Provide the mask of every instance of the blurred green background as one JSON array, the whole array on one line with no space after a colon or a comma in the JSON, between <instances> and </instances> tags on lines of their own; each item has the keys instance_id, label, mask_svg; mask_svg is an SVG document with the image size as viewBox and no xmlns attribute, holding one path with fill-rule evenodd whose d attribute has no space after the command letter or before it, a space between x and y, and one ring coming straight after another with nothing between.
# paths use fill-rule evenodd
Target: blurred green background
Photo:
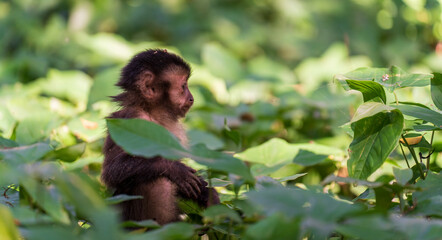
<instances>
[{"instance_id":1,"label":"blurred green background","mask_svg":"<svg viewBox=\"0 0 442 240\"><path fill-rule=\"evenodd\" d=\"M79 129L82 125L78 118L104 123L100 120L116 107L108 102L107 96L114 95L119 91L113 85L119 76L119 70L135 52L154 47L166 48L181 55L193 64L191 87L197 101L186 122L191 128L210 131L222 138L224 120L231 127L239 129L242 136L241 147L228 141L226 145L214 140L214 148L237 150L254 145L272 137L280 137L296 142L335 136L341 131L338 127L349 120L354 108L360 99L341 91L333 81L333 76L360 67L385 67L396 65L407 71L428 73L442 70L442 20L441 1L431 0L354 0L348 1L246 0L242 1L226 0L207 1L203 0L122 1L116 0L75 1L47 0L0 1L0 73L1 129L5 138L15 137L16 142L29 144L50 137L63 145L75 143L74 136L91 142L103 136L103 127L93 133ZM428 88L402 92L412 101L428 104ZM190 137L198 141L202 133L193 130ZM342 147L349 141L343 141Z\"/></svg>"},{"instance_id":2,"label":"blurred green background","mask_svg":"<svg viewBox=\"0 0 442 240\"><path fill-rule=\"evenodd\" d=\"M408 72L419 73L442 72L442 0L355 0L339 1L317 0L144 0L0 0L0 158L0 185L2 192L0 203L15 208L0 208L0 212L9 214L4 221L0 217L0 229L14 229L12 223L29 227L20 234L38 237L32 239L46 239L50 236L69 236L89 227L84 218L97 223L97 232L101 237L87 235L85 239L119 239L112 231L118 223L115 213L107 208L104 199L110 195L99 182L103 157L101 150L106 132L105 117L118 108L109 98L121 91L113 85L119 79L120 70L134 54L148 48L164 48L181 55L192 64L193 72L189 84L196 101L185 120L191 146L203 142L210 149L238 153L234 156L247 161L258 185L264 186L270 177L304 184L315 190L330 173L346 177L347 149L352 139L347 133L349 120L362 101L362 95L344 91L334 77L360 67L387 67L395 65ZM396 89L394 93L387 92L387 105L397 99L404 102L420 103L434 109L429 86ZM392 166L405 168L405 162L398 148L369 180L374 180L385 173L389 183L393 177ZM339 186L333 183L318 191L335 192L347 199L352 199L364 191L363 187ZM431 159L432 168L440 170L442 166L442 137L440 131L435 134L433 145L436 150ZM316 150L320 157L314 163L294 164L293 157L301 150ZM243 182L231 187L215 181L223 201L231 201ZM216 175L235 183L234 176ZM48 222L60 223L56 233ZM198 170L204 167L188 160L190 165ZM322 205L335 211L328 199ZM285 224L283 228L291 230L293 226ZM277 218L274 224L279 226L282 221ZM429 224L426 217L421 226ZM372 228L386 225L382 222ZM435 179L434 189L439 189ZM72 222L70 229L64 227ZM362 223L362 227L373 225Z\"/></svg>"}]
</instances>

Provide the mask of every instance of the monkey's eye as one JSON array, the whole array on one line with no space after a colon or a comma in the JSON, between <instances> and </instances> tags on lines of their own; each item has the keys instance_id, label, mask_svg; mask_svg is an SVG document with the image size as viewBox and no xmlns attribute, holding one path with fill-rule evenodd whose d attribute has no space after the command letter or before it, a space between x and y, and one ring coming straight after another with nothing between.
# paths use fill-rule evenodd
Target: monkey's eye
<instances>
[{"instance_id":1,"label":"monkey's eye","mask_svg":"<svg viewBox=\"0 0 442 240\"><path fill-rule=\"evenodd\" d=\"M186 84L183 84L182 87L183 90L185 90Z\"/></svg>"}]
</instances>

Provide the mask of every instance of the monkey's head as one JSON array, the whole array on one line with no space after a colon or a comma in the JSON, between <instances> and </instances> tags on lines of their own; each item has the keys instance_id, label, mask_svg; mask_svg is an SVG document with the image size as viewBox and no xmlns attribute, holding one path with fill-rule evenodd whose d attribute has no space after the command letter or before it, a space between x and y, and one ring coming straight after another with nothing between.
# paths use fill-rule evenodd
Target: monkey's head
<instances>
[{"instance_id":1,"label":"monkey's head","mask_svg":"<svg viewBox=\"0 0 442 240\"><path fill-rule=\"evenodd\" d=\"M141 106L147 111L164 111L178 118L184 117L192 105L194 101L193 97L188 88L187 82L191 72L190 66L180 57L172 53L168 53L166 50L154 49L141 52L134 56L122 70L121 77L119 81L116 85L120 87L127 93L125 97L131 99L131 105L135 104ZM115 99L122 102L127 101L119 96Z\"/></svg>"}]
</instances>

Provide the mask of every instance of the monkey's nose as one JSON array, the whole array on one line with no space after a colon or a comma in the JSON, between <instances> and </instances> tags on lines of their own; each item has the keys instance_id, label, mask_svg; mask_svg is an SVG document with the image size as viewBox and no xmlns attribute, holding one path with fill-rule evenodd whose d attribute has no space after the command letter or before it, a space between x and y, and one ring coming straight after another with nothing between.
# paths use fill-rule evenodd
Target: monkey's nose
<instances>
[{"instance_id":1,"label":"monkey's nose","mask_svg":"<svg viewBox=\"0 0 442 240\"><path fill-rule=\"evenodd\" d=\"M194 99L195 98L191 97L190 96L189 101L193 103L194 101Z\"/></svg>"}]
</instances>

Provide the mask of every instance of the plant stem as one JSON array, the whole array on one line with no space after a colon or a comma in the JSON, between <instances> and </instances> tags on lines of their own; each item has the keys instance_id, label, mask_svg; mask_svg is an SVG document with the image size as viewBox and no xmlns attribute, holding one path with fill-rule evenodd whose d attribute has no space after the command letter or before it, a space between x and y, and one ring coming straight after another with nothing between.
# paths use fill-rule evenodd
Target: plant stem
<instances>
[{"instance_id":1,"label":"plant stem","mask_svg":"<svg viewBox=\"0 0 442 240\"><path fill-rule=\"evenodd\" d=\"M434 134L435 134L435 130L433 130L432 133L430 143L431 146L433 144Z\"/></svg>"},{"instance_id":2,"label":"plant stem","mask_svg":"<svg viewBox=\"0 0 442 240\"><path fill-rule=\"evenodd\" d=\"M393 90L393 92L395 99L396 105L399 105L397 96L395 92Z\"/></svg>"},{"instance_id":3,"label":"plant stem","mask_svg":"<svg viewBox=\"0 0 442 240\"><path fill-rule=\"evenodd\" d=\"M405 160L406 160L407 165L409 169L411 168L409 164L408 160L406 156L402 146L400 142L399 145Z\"/></svg>"},{"instance_id":4,"label":"plant stem","mask_svg":"<svg viewBox=\"0 0 442 240\"><path fill-rule=\"evenodd\" d=\"M404 193L400 192L398 195L399 200L400 204L400 208L402 214L403 213L405 212L405 204L402 194Z\"/></svg>"},{"instance_id":5,"label":"plant stem","mask_svg":"<svg viewBox=\"0 0 442 240\"><path fill-rule=\"evenodd\" d=\"M415 162L418 167L420 174L423 180L424 178L425 180L425 177L422 167L419 162L417 158L416 154L413 148L411 147L410 147L403 134L402 133L402 138L404 141L404 142L409 150Z\"/></svg>"}]
</instances>

